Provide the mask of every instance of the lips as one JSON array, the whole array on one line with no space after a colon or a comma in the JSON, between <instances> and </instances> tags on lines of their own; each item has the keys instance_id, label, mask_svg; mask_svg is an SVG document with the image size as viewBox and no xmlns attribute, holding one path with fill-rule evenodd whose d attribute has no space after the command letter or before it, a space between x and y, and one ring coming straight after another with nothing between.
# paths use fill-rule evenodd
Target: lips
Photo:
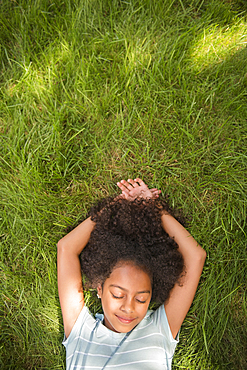
<instances>
[{"instance_id":1,"label":"lips","mask_svg":"<svg viewBox=\"0 0 247 370\"><path fill-rule=\"evenodd\" d=\"M129 318L121 317L117 315L116 316L120 322L124 324L128 324L132 323L135 319L136 318Z\"/></svg>"}]
</instances>

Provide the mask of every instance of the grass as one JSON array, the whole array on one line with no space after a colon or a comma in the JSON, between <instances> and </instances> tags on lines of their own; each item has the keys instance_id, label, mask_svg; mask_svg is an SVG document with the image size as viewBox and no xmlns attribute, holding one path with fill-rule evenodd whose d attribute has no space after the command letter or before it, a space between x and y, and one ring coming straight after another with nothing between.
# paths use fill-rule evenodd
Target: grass
<instances>
[{"instance_id":1,"label":"grass","mask_svg":"<svg viewBox=\"0 0 247 370\"><path fill-rule=\"evenodd\" d=\"M171 196L171 202L191 217L190 231L207 252L207 260L195 299L181 330L180 341L173 362L173 369L243 369L247 367L246 298L246 146L247 37L246 2L238 0L184 0L130 1L66 0L62 1L36 0L31 3L23 0L0 0L0 17L0 160L0 208L1 303L0 364L2 369L65 369L65 352L61 345L63 330L56 283L56 243L69 225L76 223L95 200L117 191L116 182L123 178L141 176L152 186L156 186ZM89 291L86 297L94 312L97 308Z\"/></svg>"}]
</instances>

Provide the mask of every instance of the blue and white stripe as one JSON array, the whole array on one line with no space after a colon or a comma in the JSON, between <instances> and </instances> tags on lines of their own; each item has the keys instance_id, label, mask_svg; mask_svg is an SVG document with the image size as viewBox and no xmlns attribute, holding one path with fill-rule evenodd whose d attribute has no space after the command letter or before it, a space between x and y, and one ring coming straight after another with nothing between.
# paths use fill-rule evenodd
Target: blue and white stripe
<instances>
[{"instance_id":1,"label":"blue and white stripe","mask_svg":"<svg viewBox=\"0 0 247 370\"><path fill-rule=\"evenodd\" d=\"M116 368L120 370L167 370L171 369L172 358L178 341L173 339L169 326L164 307L162 304L156 311L149 311L145 317L125 339L125 333L116 333L105 327L102 323L103 315L99 315L102 321L97 320L91 315L86 306L82 310L69 336L63 343L66 348L66 366L67 370L77 369L92 370L102 369L107 362L105 369L111 369Z\"/></svg>"}]
</instances>

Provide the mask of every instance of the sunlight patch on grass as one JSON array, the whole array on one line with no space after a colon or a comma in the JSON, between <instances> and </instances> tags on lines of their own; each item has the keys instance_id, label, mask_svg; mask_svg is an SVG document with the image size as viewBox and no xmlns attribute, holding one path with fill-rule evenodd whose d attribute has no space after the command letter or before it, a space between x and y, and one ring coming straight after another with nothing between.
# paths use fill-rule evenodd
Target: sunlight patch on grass
<instances>
[{"instance_id":1,"label":"sunlight patch on grass","mask_svg":"<svg viewBox=\"0 0 247 370\"><path fill-rule=\"evenodd\" d=\"M142 39L133 40L129 43L125 42L126 52L125 60L126 68L128 65L128 68L132 69L138 67L138 65L142 67L143 68L147 68L150 66L151 62L150 41L145 36L145 38L141 40Z\"/></svg>"},{"instance_id":2,"label":"sunlight patch on grass","mask_svg":"<svg viewBox=\"0 0 247 370\"><path fill-rule=\"evenodd\" d=\"M38 58L37 57L28 64L24 61L21 63L17 62L13 62L13 69L17 69L21 70L21 74L18 80L12 82L6 86L6 94L10 97L16 96L17 98L25 97L30 94L40 100L42 96L52 95L55 83L58 83L60 71L72 58L72 52L68 45L64 42L57 43L49 46L43 55Z\"/></svg>"},{"instance_id":3,"label":"sunlight patch on grass","mask_svg":"<svg viewBox=\"0 0 247 370\"><path fill-rule=\"evenodd\" d=\"M228 58L238 51L246 47L247 41L247 23L242 22L237 24L230 27L224 27L224 28L217 26L218 25L203 30L204 31L193 46L191 50L191 58L193 62L193 67L198 71L208 67L212 64L216 64L224 62Z\"/></svg>"}]
</instances>

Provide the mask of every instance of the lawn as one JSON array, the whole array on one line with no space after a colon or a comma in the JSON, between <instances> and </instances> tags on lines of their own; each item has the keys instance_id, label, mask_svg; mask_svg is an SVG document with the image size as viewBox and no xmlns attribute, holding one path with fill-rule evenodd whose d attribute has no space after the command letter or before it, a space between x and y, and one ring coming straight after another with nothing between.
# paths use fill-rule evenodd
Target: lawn
<instances>
[{"instance_id":1,"label":"lawn","mask_svg":"<svg viewBox=\"0 0 247 370\"><path fill-rule=\"evenodd\" d=\"M157 187L170 196L171 204L182 209L189 220L188 229L207 252L207 259L195 299L181 329L180 340L173 361L173 369L238 370L247 368L246 247L247 121L247 3L243 0L63 0L0 0L0 272L1 296L0 369L65 369L65 351L62 345L63 329L56 282L56 242L65 234L67 229L83 218L91 205L100 198L118 192L116 182L123 178L141 177L152 187ZM88 291L86 298L92 310L96 311L96 304Z\"/></svg>"}]
</instances>

